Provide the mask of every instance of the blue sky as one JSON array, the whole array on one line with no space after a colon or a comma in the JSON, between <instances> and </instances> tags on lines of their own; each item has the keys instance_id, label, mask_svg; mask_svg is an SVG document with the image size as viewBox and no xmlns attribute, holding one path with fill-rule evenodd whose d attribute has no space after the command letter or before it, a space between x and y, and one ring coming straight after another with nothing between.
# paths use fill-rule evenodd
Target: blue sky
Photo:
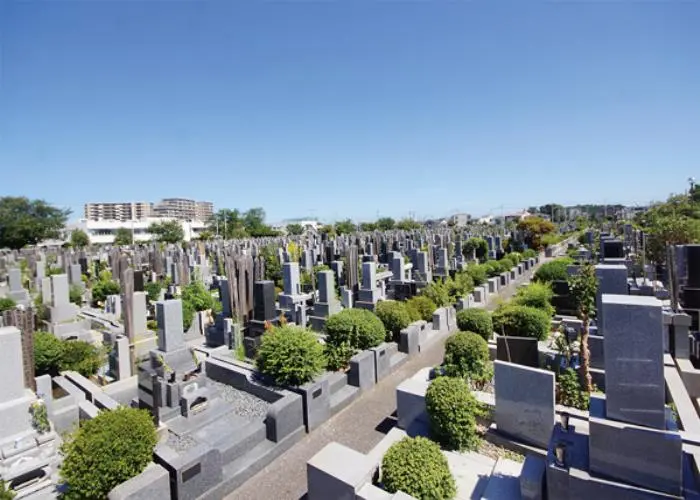
<instances>
[{"instance_id":1,"label":"blue sky","mask_svg":"<svg viewBox=\"0 0 700 500\"><path fill-rule=\"evenodd\" d=\"M177 196L213 201L218 208L264 207L270 221L309 215L330 219L443 215L459 210L477 214L547 203L641 203L685 189L687 176L699 173L700 150L700 2L468 1L115 1L7 0L0 2L0 195L24 195L71 208L79 216L86 201L150 201Z\"/></svg>"}]
</instances>

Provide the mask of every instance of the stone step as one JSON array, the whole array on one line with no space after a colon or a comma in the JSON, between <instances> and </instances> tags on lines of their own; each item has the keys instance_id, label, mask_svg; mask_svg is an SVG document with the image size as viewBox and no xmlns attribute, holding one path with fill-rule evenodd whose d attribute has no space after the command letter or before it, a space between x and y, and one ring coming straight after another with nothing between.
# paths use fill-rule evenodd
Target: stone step
<instances>
[{"instance_id":1,"label":"stone step","mask_svg":"<svg viewBox=\"0 0 700 500\"><path fill-rule=\"evenodd\" d=\"M333 394L347 385L347 372L333 372L328 375L329 387L330 393Z\"/></svg>"},{"instance_id":2,"label":"stone step","mask_svg":"<svg viewBox=\"0 0 700 500\"><path fill-rule=\"evenodd\" d=\"M491 473L488 483L481 497L482 500L520 500L521 498L519 477L522 471L523 464L506 458L499 458L496 462Z\"/></svg>"},{"instance_id":3,"label":"stone step","mask_svg":"<svg viewBox=\"0 0 700 500\"><path fill-rule=\"evenodd\" d=\"M331 414L334 414L340 411L346 407L360 395L360 390L356 387L347 385L336 392L331 394L330 400Z\"/></svg>"}]
</instances>

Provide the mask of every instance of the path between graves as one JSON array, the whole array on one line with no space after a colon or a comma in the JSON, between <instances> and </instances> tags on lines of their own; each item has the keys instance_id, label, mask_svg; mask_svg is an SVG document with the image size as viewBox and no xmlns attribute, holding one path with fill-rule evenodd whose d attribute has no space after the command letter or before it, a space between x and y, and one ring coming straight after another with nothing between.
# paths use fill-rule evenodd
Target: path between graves
<instances>
[{"instance_id":1,"label":"path between graves","mask_svg":"<svg viewBox=\"0 0 700 500\"><path fill-rule=\"evenodd\" d=\"M227 500L296 500L304 497L307 491L306 462L330 442L335 441L363 453L368 453L385 435L395 424L395 419L391 416L396 410L396 387L420 369L429 366L435 366L441 363L444 355L444 340L434 344L410 360L379 383L371 390L362 395L354 402L311 433L225 498ZM516 285L511 285L500 293L501 299L508 299L515 293ZM498 304L498 299L494 297L486 309L494 309ZM551 259L541 259L542 263Z\"/></svg>"}]
</instances>

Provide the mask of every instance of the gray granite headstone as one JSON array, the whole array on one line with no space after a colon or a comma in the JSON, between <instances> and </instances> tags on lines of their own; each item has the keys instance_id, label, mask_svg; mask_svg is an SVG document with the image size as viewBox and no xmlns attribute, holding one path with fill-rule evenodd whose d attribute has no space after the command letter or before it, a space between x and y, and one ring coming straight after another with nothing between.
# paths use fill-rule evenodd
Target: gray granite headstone
<instances>
[{"instance_id":1,"label":"gray granite headstone","mask_svg":"<svg viewBox=\"0 0 700 500\"><path fill-rule=\"evenodd\" d=\"M555 376L553 372L496 360L494 364L495 376L495 420L498 431L543 448L547 448L555 420Z\"/></svg>"},{"instance_id":2,"label":"gray granite headstone","mask_svg":"<svg viewBox=\"0 0 700 500\"><path fill-rule=\"evenodd\" d=\"M617 420L661 429L665 429L665 385L663 369L663 344L662 303L654 297L602 294L604 343L606 383L607 417Z\"/></svg>"},{"instance_id":3,"label":"gray granite headstone","mask_svg":"<svg viewBox=\"0 0 700 500\"><path fill-rule=\"evenodd\" d=\"M158 347L161 351L168 352L173 351L184 346L183 316L181 299L173 299L156 303L156 315L158 327Z\"/></svg>"}]
</instances>

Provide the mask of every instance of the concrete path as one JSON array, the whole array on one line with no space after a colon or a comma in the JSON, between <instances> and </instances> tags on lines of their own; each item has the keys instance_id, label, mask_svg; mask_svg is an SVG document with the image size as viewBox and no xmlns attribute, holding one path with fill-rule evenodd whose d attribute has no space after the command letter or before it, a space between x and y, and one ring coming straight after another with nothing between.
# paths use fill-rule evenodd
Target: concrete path
<instances>
[{"instance_id":1,"label":"concrete path","mask_svg":"<svg viewBox=\"0 0 700 500\"><path fill-rule=\"evenodd\" d=\"M331 418L324 424L313 431L236 490L227 496L225 500L297 500L305 496L307 489L306 462L329 443L335 441L363 453L368 453L397 422L392 416L396 410L396 387L420 369L429 366L437 366L442 362L444 351L444 341L436 341L433 345L410 360L346 408ZM517 286L511 285L500 292L501 299L509 299L515 292ZM492 296L487 310L495 308L499 302L496 296ZM543 262L550 259L540 259Z\"/></svg>"}]
</instances>

